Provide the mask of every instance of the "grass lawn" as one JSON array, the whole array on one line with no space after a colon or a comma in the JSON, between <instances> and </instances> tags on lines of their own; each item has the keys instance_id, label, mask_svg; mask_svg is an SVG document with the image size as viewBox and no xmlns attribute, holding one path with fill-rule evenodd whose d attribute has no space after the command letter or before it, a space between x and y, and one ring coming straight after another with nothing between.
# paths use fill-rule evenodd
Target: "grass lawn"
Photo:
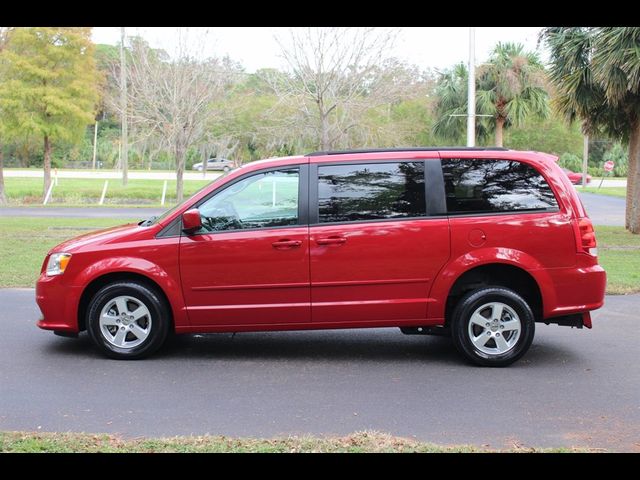
<instances>
[{"instance_id":1,"label":"grass lawn","mask_svg":"<svg viewBox=\"0 0 640 480\"><path fill-rule=\"evenodd\" d=\"M598 247L599 261L607 273L607 293L620 294L640 292L640 235L633 235L622 227L604 226L595 226Z\"/></svg>"},{"instance_id":2,"label":"grass lawn","mask_svg":"<svg viewBox=\"0 0 640 480\"><path fill-rule=\"evenodd\" d=\"M160 205L164 180L130 179L127 186L123 186L120 179L110 179L105 200L105 205ZM99 179L75 179L59 178L58 185L53 188L50 204L97 205L101 195L105 180ZM5 177L6 196L11 204L42 204L43 179L39 178ZM198 190L213 180L184 180L184 193L186 199ZM166 206L176 203L175 191L177 182L169 180L167 188Z\"/></svg>"},{"instance_id":3,"label":"grass lawn","mask_svg":"<svg viewBox=\"0 0 640 480\"><path fill-rule=\"evenodd\" d=\"M599 189L595 186L591 186L584 188L578 186L577 189L580 192L594 193L597 194L610 196L621 197L625 198L627 190L626 187L602 187Z\"/></svg>"},{"instance_id":4,"label":"grass lawn","mask_svg":"<svg viewBox=\"0 0 640 480\"><path fill-rule=\"evenodd\" d=\"M0 452L41 453L103 452L114 453L325 453L409 453L414 452L431 453L484 452L502 452L543 453L597 452L601 450L578 448L537 449L516 445L512 448L504 450L495 450L465 445L441 446L375 432L360 432L342 437L317 437L311 436L268 439L232 438L221 436L206 436L188 437L123 439L117 436L102 434L10 432L0 432Z\"/></svg>"},{"instance_id":5,"label":"grass lawn","mask_svg":"<svg viewBox=\"0 0 640 480\"><path fill-rule=\"evenodd\" d=\"M67 239L90 230L138 221L146 216L142 210L139 218L120 219L106 218L95 218L91 219L71 218L0 217L0 287L33 287L38 276L43 259L49 249ZM640 292L640 235L632 235L620 227L596 226L596 232L598 241L599 261L608 272L607 294L620 294ZM267 192L263 197L270 198L271 194Z\"/></svg>"},{"instance_id":6,"label":"grass lawn","mask_svg":"<svg viewBox=\"0 0 640 480\"><path fill-rule=\"evenodd\" d=\"M133 219L96 218L91 219L81 218L49 218L27 217L0 217L0 287L34 287L44 258L49 249L67 239L87 232L93 229L97 229L141 220ZM142 212L141 218L145 216Z\"/></svg>"}]
</instances>

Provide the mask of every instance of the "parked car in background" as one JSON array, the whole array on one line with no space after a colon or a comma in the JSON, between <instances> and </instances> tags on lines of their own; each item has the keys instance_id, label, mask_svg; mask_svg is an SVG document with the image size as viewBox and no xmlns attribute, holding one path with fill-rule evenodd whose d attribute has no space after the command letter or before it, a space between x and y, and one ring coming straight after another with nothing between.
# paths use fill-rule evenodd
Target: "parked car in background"
<instances>
[{"instance_id":1,"label":"parked car in background","mask_svg":"<svg viewBox=\"0 0 640 480\"><path fill-rule=\"evenodd\" d=\"M222 158L212 158L207 161L207 170L221 170L225 172L231 171L234 167L234 161ZM192 170L203 171L203 162L200 162L193 165Z\"/></svg>"},{"instance_id":2,"label":"parked car in background","mask_svg":"<svg viewBox=\"0 0 640 480\"><path fill-rule=\"evenodd\" d=\"M562 170L566 173L570 180L572 184L579 185L583 184L582 183L582 177L583 177L582 173L577 173L570 170L566 168L562 168ZM587 174L586 177L586 184L590 183L592 179L591 175Z\"/></svg>"},{"instance_id":3,"label":"parked car in background","mask_svg":"<svg viewBox=\"0 0 640 480\"><path fill-rule=\"evenodd\" d=\"M83 329L105 354L116 359L137 359L150 355L165 342L167 334L387 327L399 327L404 334L450 334L455 347L467 360L483 366L507 366L526 354L534 336L536 323L592 328L590 311L603 306L606 273L598 263L595 232L577 192L551 155L502 149L457 147L325 152L253 162L213 181L189 199L157 218L92 233L66 241L50 250L43 262L35 295L42 314L37 326L64 336L77 336Z\"/></svg>"}]
</instances>

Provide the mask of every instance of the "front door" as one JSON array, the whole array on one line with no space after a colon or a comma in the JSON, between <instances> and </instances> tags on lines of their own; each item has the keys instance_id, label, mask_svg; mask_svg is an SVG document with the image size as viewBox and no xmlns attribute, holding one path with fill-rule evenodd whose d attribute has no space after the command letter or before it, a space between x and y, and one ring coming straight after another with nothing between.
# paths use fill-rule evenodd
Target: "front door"
<instances>
[{"instance_id":1,"label":"front door","mask_svg":"<svg viewBox=\"0 0 640 480\"><path fill-rule=\"evenodd\" d=\"M305 172L306 166L253 173L225 187L199 205L203 226L200 232L192 235L182 235L180 245L180 262L182 286L191 326L245 326L265 324L283 324L310 322L309 249L306 215L300 201L301 173Z\"/></svg>"},{"instance_id":2,"label":"front door","mask_svg":"<svg viewBox=\"0 0 640 480\"><path fill-rule=\"evenodd\" d=\"M446 217L428 217L425 196L425 161L392 161L372 163L332 164L320 163L312 168L312 180L317 176L318 189L312 204L310 235L312 300L312 322L324 323L361 324L376 322L426 320L429 287L437 273L447 260L449 253L449 231Z\"/></svg>"}]
</instances>

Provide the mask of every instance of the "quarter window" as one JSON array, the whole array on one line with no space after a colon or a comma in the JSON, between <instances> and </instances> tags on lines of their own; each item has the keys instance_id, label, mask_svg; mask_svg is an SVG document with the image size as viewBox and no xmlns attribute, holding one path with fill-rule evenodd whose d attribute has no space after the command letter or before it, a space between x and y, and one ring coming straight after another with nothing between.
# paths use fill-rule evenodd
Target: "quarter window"
<instances>
[{"instance_id":1,"label":"quarter window","mask_svg":"<svg viewBox=\"0 0 640 480\"><path fill-rule=\"evenodd\" d=\"M298 224L298 203L299 169L287 169L260 173L241 180L216 194L199 207L203 226L202 233L220 231L277 227Z\"/></svg>"},{"instance_id":2,"label":"quarter window","mask_svg":"<svg viewBox=\"0 0 640 480\"><path fill-rule=\"evenodd\" d=\"M550 187L542 175L529 165L518 161L490 159L443 159L442 164L445 186L447 209L450 214L483 213L548 210L557 208L557 201Z\"/></svg>"},{"instance_id":3,"label":"quarter window","mask_svg":"<svg viewBox=\"0 0 640 480\"><path fill-rule=\"evenodd\" d=\"M384 163L318 166L318 180L319 222L324 223L419 217L426 215L424 168L423 162L396 162Z\"/></svg>"}]
</instances>

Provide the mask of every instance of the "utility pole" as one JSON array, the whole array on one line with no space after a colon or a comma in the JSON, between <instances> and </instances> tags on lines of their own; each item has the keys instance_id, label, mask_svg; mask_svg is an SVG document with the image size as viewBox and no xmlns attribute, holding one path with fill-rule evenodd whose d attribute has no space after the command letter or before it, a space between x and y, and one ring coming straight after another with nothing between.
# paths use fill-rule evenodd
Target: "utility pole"
<instances>
[{"instance_id":1,"label":"utility pole","mask_svg":"<svg viewBox=\"0 0 640 480\"><path fill-rule=\"evenodd\" d=\"M475 147L475 135L476 105L475 78L475 27L469 27L469 52L468 75L468 102L467 125L467 147Z\"/></svg>"},{"instance_id":2,"label":"utility pole","mask_svg":"<svg viewBox=\"0 0 640 480\"><path fill-rule=\"evenodd\" d=\"M125 43L125 27L121 27L121 41L120 50L121 72L120 71L121 79L121 140L122 162L122 182L126 187L128 180L128 143L127 120L127 87L126 64L124 45Z\"/></svg>"},{"instance_id":3,"label":"utility pole","mask_svg":"<svg viewBox=\"0 0 640 480\"><path fill-rule=\"evenodd\" d=\"M588 168L588 163L589 141L589 135L585 133L583 143L583 154L582 177L582 187L586 187L586 180Z\"/></svg>"}]
</instances>

